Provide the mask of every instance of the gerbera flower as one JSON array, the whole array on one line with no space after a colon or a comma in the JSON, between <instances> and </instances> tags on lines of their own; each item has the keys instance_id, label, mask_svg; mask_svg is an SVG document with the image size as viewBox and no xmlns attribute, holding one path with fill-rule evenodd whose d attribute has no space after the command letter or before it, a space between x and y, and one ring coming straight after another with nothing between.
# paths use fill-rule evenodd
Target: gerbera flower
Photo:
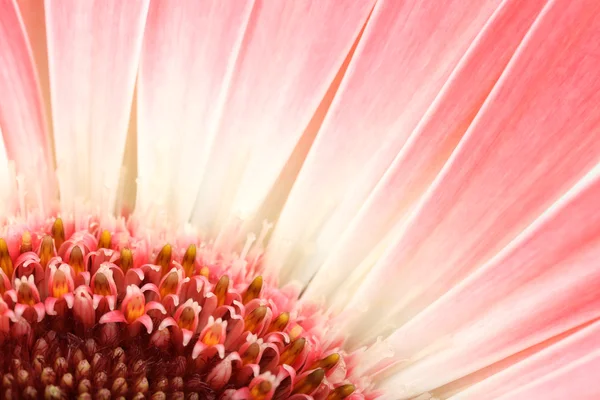
<instances>
[{"instance_id":1,"label":"gerbera flower","mask_svg":"<svg viewBox=\"0 0 600 400\"><path fill-rule=\"evenodd\" d=\"M600 5L594 0L431 0L297 1L55 0L0 0L0 166L0 301L0 398L294 400L431 399L597 399L600 391L594 371L600 368L599 234L600 152Z\"/></svg>"}]
</instances>

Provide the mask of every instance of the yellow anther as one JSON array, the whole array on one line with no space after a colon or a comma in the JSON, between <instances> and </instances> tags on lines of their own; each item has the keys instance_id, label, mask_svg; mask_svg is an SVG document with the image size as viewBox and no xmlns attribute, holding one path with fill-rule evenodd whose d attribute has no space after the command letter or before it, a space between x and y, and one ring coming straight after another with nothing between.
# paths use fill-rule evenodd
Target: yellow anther
<instances>
[{"instance_id":1,"label":"yellow anther","mask_svg":"<svg viewBox=\"0 0 600 400\"><path fill-rule=\"evenodd\" d=\"M54 240L57 251L65 241L65 233L62 219L61 218L57 218L54 223L51 229L51 233L52 237Z\"/></svg>"},{"instance_id":2,"label":"yellow anther","mask_svg":"<svg viewBox=\"0 0 600 400\"><path fill-rule=\"evenodd\" d=\"M204 266L200 268L200 275L206 277L207 279L209 275L209 271L208 267Z\"/></svg>"},{"instance_id":3,"label":"yellow anther","mask_svg":"<svg viewBox=\"0 0 600 400\"><path fill-rule=\"evenodd\" d=\"M299 338L292 342L283 352L280 357L279 364L285 364L292 365L296 359L302 352L306 344L306 338Z\"/></svg>"},{"instance_id":4,"label":"yellow anther","mask_svg":"<svg viewBox=\"0 0 600 400\"><path fill-rule=\"evenodd\" d=\"M331 370L332 368L336 366L340 359L341 358L339 353L334 353L320 360L315 362L310 368L311 369L321 368L327 371Z\"/></svg>"},{"instance_id":5,"label":"yellow anther","mask_svg":"<svg viewBox=\"0 0 600 400\"><path fill-rule=\"evenodd\" d=\"M262 276L257 276L250 284L247 289L242 298L243 305L260 296L259 295L262 289L263 284L263 280Z\"/></svg>"},{"instance_id":6,"label":"yellow anther","mask_svg":"<svg viewBox=\"0 0 600 400\"><path fill-rule=\"evenodd\" d=\"M195 245L191 244L187 249L183 257L182 262L182 266L184 269L186 277L192 277L195 273L195 263L197 250Z\"/></svg>"},{"instance_id":7,"label":"yellow anther","mask_svg":"<svg viewBox=\"0 0 600 400\"><path fill-rule=\"evenodd\" d=\"M294 386L293 394L310 394L316 389L317 389L322 382L325 376L325 371L322 369L317 369L312 372L298 381Z\"/></svg>"},{"instance_id":8,"label":"yellow anther","mask_svg":"<svg viewBox=\"0 0 600 400\"><path fill-rule=\"evenodd\" d=\"M132 323L140 317L145 313L145 302L144 297L140 295L136 295L131 299L127 305L124 313L126 318L129 323Z\"/></svg>"},{"instance_id":9,"label":"yellow anther","mask_svg":"<svg viewBox=\"0 0 600 400\"><path fill-rule=\"evenodd\" d=\"M270 328L269 327L269 332L283 331L287 326L289 322L289 313L287 312L283 312L272 322Z\"/></svg>"},{"instance_id":10,"label":"yellow anther","mask_svg":"<svg viewBox=\"0 0 600 400\"><path fill-rule=\"evenodd\" d=\"M179 282L179 277L176 271L171 271L166 277L160 286L160 292L161 298L165 298L168 294L176 294Z\"/></svg>"},{"instance_id":11,"label":"yellow anther","mask_svg":"<svg viewBox=\"0 0 600 400\"><path fill-rule=\"evenodd\" d=\"M202 339L202 341L205 345L209 346L213 346L220 343L221 338L222 328L219 324L215 324L210 328L209 328Z\"/></svg>"},{"instance_id":12,"label":"yellow anther","mask_svg":"<svg viewBox=\"0 0 600 400\"><path fill-rule=\"evenodd\" d=\"M107 230L103 230L99 238L98 244L98 248L105 248L109 249L111 246L111 233Z\"/></svg>"},{"instance_id":13,"label":"yellow anther","mask_svg":"<svg viewBox=\"0 0 600 400\"><path fill-rule=\"evenodd\" d=\"M71 251L69 259L69 264L74 270L76 274L78 274L85 271L84 260L84 256L82 251L79 246L74 246Z\"/></svg>"},{"instance_id":14,"label":"yellow anther","mask_svg":"<svg viewBox=\"0 0 600 400\"><path fill-rule=\"evenodd\" d=\"M63 271L57 270L54 275L53 279L52 288L52 296L59 299L63 297L69 290L68 284L66 276Z\"/></svg>"},{"instance_id":15,"label":"yellow anther","mask_svg":"<svg viewBox=\"0 0 600 400\"><path fill-rule=\"evenodd\" d=\"M30 232L26 231L24 231L21 238L20 253L22 254L26 252L29 252L33 250L32 243L32 238Z\"/></svg>"},{"instance_id":16,"label":"yellow anther","mask_svg":"<svg viewBox=\"0 0 600 400\"><path fill-rule=\"evenodd\" d=\"M102 296L106 296L111 294L110 284L108 279L106 275L101 272L95 273L94 282L94 293Z\"/></svg>"},{"instance_id":17,"label":"yellow anther","mask_svg":"<svg viewBox=\"0 0 600 400\"><path fill-rule=\"evenodd\" d=\"M169 272L171 263L172 252L172 248L170 244L166 244L160 251L155 260L155 265L160 266L162 271L161 275L164 276Z\"/></svg>"},{"instance_id":18,"label":"yellow anther","mask_svg":"<svg viewBox=\"0 0 600 400\"><path fill-rule=\"evenodd\" d=\"M215 295L217 298L217 305L220 306L224 305L225 303L228 292L229 284L229 278L227 275L223 275L219 280L215 287L213 291Z\"/></svg>"},{"instance_id":19,"label":"yellow anther","mask_svg":"<svg viewBox=\"0 0 600 400\"><path fill-rule=\"evenodd\" d=\"M126 273L133 265L133 257L132 252L131 250L127 248L123 248L120 253L119 265L123 272Z\"/></svg>"},{"instance_id":20,"label":"yellow anther","mask_svg":"<svg viewBox=\"0 0 600 400\"><path fill-rule=\"evenodd\" d=\"M347 384L340 386L333 390L328 396L326 400L342 400L350 396L356 389L354 385L350 384Z\"/></svg>"},{"instance_id":21,"label":"yellow anther","mask_svg":"<svg viewBox=\"0 0 600 400\"><path fill-rule=\"evenodd\" d=\"M186 307L182 312L177 322L179 327L183 329L193 330L193 325L196 317L196 313L192 307Z\"/></svg>"},{"instance_id":22,"label":"yellow anther","mask_svg":"<svg viewBox=\"0 0 600 400\"><path fill-rule=\"evenodd\" d=\"M13 264L9 253L8 248L6 241L2 238L0 238L0 267L7 276L12 279L13 269Z\"/></svg>"},{"instance_id":23,"label":"yellow anther","mask_svg":"<svg viewBox=\"0 0 600 400\"><path fill-rule=\"evenodd\" d=\"M33 292L30 286L26 283L22 283L19 287L18 291L17 292L17 300L19 303L28 305L32 306L35 304L35 300Z\"/></svg>"},{"instance_id":24,"label":"yellow anther","mask_svg":"<svg viewBox=\"0 0 600 400\"><path fill-rule=\"evenodd\" d=\"M254 386L250 392L250 397L251 395L252 400L264 400L272 389L272 383L269 381L264 381Z\"/></svg>"},{"instance_id":25,"label":"yellow anther","mask_svg":"<svg viewBox=\"0 0 600 400\"><path fill-rule=\"evenodd\" d=\"M260 352L260 346L256 342L252 343L251 343L245 351L241 358L242 358L242 362L245 364L250 364L255 362Z\"/></svg>"},{"instance_id":26,"label":"yellow anther","mask_svg":"<svg viewBox=\"0 0 600 400\"><path fill-rule=\"evenodd\" d=\"M245 325L245 330L252 333L256 333L257 329L262 321L263 321L266 315L267 311L267 306L260 306L253 310L250 314L246 316L244 321Z\"/></svg>"},{"instance_id":27,"label":"yellow anther","mask_svg":"<svg viewBox=\"0 0 600 400\"><path fill-rule=\"evenodd\" d=\"M40 262L41 266L45 269L49 261L53 257L54 251L54 242L51 236L46 235L43 238L41 243L39 252Z\"/></svg>"},{"instance_id":28,"label":"yellow anther","mask_svg":"<svg viewBox=\"0 0 600 400\"><path fill-rule=\"evenodd\" d=\"M4 279L0 278L0 296L3 296L7 289L5 285Z\"/></svg>"},{"instance_id":29,"label":"yellow anther","mask_svg":"<svg viewBox=\"0 0 600 400\"><path fill-rule=\"evenodd\" d=\"M298 338L303 332L303 330L301 326L297 325L289 332L289 336L291 340L294 340Z\"/></svg>"}]
</instances>

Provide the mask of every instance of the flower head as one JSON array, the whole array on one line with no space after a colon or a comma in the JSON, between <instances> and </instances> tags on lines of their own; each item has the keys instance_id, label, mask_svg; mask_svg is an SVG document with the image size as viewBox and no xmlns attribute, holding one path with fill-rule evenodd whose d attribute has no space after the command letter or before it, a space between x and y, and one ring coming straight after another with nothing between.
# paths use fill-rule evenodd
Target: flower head
<instances>
[{"instance_id":1,"label":"flower head","mask_svg":"<svg viewBox=\"0 0 600 400\"><path fill-rule=\"evenodd\" d=\"M600 77L598 57L600 7L595 0L500 0L470 1L369 0L219 1L126 0L36 1L0 0L0 263L0 398L154 398L236 400L295 400L600 398L595 372L600 366L599 242L600 228Z\"/></svg>"}]
</instances>

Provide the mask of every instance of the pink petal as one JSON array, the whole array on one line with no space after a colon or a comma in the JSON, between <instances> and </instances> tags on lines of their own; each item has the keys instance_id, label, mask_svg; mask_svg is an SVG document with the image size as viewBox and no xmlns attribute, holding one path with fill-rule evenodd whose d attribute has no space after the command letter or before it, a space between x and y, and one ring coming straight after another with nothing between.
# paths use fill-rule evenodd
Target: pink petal
<instances>
[{"instance_id":1,"label":"pink petal","mask_svg":"<svg viewBox=\"0 0 600 400\"><path fill-rule=\"evenodd\" d=\"M49 80L48 69L48 57L46 37L46 31L44 5L44 0L17 0L22 20L27 32L35 64L44 107L45 115L50 117L51 113ZM51 126L48 126L49 135L51 133ZM52 140L49 136L49 144L52 145Z\"/></svg>"},{"instance_id":2,"label":"pink petal","mask_svg":"<svg viewBox=\"0 0 600 400\"><path fill-rule=\"evenodd\" d=\"M71 206L76 195L99 201L103 207L110 208L115 202L139 59L148 1L135 0L122 2L109 2L95 0L70 3L46 1L46 20L53 124L54 128L58 168L58 174L63 204Z\"/></svg>"},{"instance_id":3,"label":"pink petal","mask_svg":"<svg viewBox=\"0 0 600 400\"><path fill-rule=\"evenodd\" d=\"M40 206L47 210L51 204L47 204L55 192L51 173L52 165L48 135L34 61L24 27L15 1L3 1L0 5L0 60L0 91L4 97L12 100L2 102L0 109L0 124L8 158L16 162L17 171L24 175L25 181L21 191L29 192L27 201L36 203L43 202Z\"/></svg>"},{"instance_id":4,"label":"pink petal","mask_svg":"<svg viewBox=\"0 0 600 400\"><path fill-rule=\"evenodd\" d=\"M161 322L158 328L159 331L171 326L177 326L177 322L171 317L167 317Z\"/></svg>"},{"instance_id":5,"label":"pink petal","mask_svg":"<svg viewBox=\"0 0 600 400\"><path fill-rule=\"evenodd\" d=\"M320 230L318 243L329 251L317 255L316 263L324 263L306 291L305 296L322 296L338 288L346 277L348 269L360 263L399 220L406 216L437 175L468 127L525 34L546 2L542 0L523 2L512 0L503 2L476 38L447 81L383 177L364 176L364 181L356 182L352 195L346 196L335 213Z\"/></svg>"},{"instance_id":6,"label":"pink petal","mask_svg":"<svg viewBox=\"0 0 600 400\"><path fill-rule=\"evenodd\" d=\"M214 134L210 131L212 119L219 107L218 99L231 72L252 7L252 2L229 4L218 1L181 2L175 3L168 0L155 0L150 4L142 54L138 84L138 171L140 178L139 190L137 195L138 207L145 211L152 202L160 202L176 210L186 219L190 216L202 175L200 162L207 160ZM174 185L173 191L156 191L154 186L159 176ZM157 195L193 192L190 196L168 196L158 199Z\"/></svg>"},{"instance_id":7,"label":"pink petal","mask_svg":"<svg viewBox=\"0 0 600 400\"><path fill-rule=\"evenodd\" d=\"M160 299L160 293L158 288L155 284L151 283L147 283L140 288L141 292L146 292L148 291L153 293L159 296Z\"/></svg>"},{"instance_id":8,"label":"pink petal","mask_svg":"<svg viewBox=\"0 0 600 400\"><path fill-rule=\"evenodd\" d=\"M239 52L236 56L230 75L226 77L210 126L214 141L204 165L206 172L200 187L193 218L199 225L214 228L220 223L227 222L229 215L247 217L256 212L291 155L341 67L374 5L374 1L347 2L342 8L336 0L310 0L302 2L270 1L257 3L252 11Z\"/></svg>"},{"instance_id":9,"label":"pink petal","mask_svg":"<svg viewBox=\"0 0 600 400\"><path fill-rule=\"evenodd\" d=\"M116 310L107 313L102 316L99 321L100 324L108 323L113 322L127 322L127 321L124 315L121 311Z\"/></svg>"},{"instance_id":10,"label":"pink petal","mask_svg":"<svg viewBox=\"0 0 600 400\"><path fill-rule=\"evenodd\" d=\"M140 323L145 326L148 334L152 333L153 328L153 324L152 319L147 315L145 314L141 316L133 323Z\"/></svg>"},{"instance_id":11,"label":"pink petal","mask_svg":"<svg viewBox=\"0 0 600 400\"><path fill-rule=\"evenodd\" d=\"M16 303L14 306L14 310L15 314L17 317L21 317L24 313L29 307L29 306L20 303Z\"/></svg>"},{"instance_id":12,"label":"pink petal","mask_svg":"<svg viewBox=\"0 0 600 400\"><path fill-rule=\"evenodd\" d=\"M528 400L534 398L540 398L546 400L579 399L596 399L600 397L600 385L598 385L598 380L597 371L600 370L600 351L597 350L563 367L556 370L544 377L528 384L519 389L498 398L500 400Z\"/></svg>"},{"instance_id":13,"label":"pink petal","mask_svg":"<svg viewBox=\"0 0 600 400\"><path fill-rule=\"evenodd\" d=\"M453 400L466 399L482 397L494 398L512 391L551 374L556 370L587 356L597 345L597 339L600 334L600 322L596 322L550 346L545 348L538 353L531 355L525 359L497 373L477 384L453 396Z\"/></svg>"},{"instance_id":14,"label":"pink petal","mask_svg":"<svg viewBox=\"0 0 600 400\"><path fill-rule=\"evenodd\" d=\"M158 310L163 314L167 314L167 312L164 306L159 302L153 301L149 301L151 302L146 303L145 310L147 312L151 310Z\"/></svg>"},{"instance_id":15,"label":"pink petal","mask_svg":"<svg viewBox=\"0 0 600 400\"><path fill-rule=\"evenodd\" d=\"M187 346L191 340L194 334L194 332L187 329L182 329L183 339L183 343L182 341L183 346Z\"/></svg>"},{"instance_id":16,"label":"pink petal","mask_svg":"<svg viewBox=\"0 0 600 400\"><path fill-rule=\"evenodd\" d=\"M393 322L401 325L492 257L572 186L600 160L600 116L596 106L600 100L600 71L589 57L590 43L600 43L600 32L590 18L600 11L578 3L557 1L549 4L534 25L446 166L391 246L363 283L350 307L380 304L393 304L383 316L371 313L369 317ZM363 326L374 326L374 320L362 320ZM569 45L565 47L564 35L570 35Z\"/></svg>"},{"instance_id":17,"label":"pink petal","mask_svg":"<svg viewBox=\"0 0 600 400\"><path fill-rule=\"evenodd\" d=\"M310 249L314 236L335 208L345 197L353 196L359 185L368 182L371 188L389 166L449 78L455 67L498 6L502 1L471 2L446 0L436 1L435 8L424 2L409 2L389 0L377 2L347 72L286 203L271 239L272 251L287 241L298 242L306 249ZM286 279L299 279L305 282L315 273L317 265L284 272ZM271 268L278 268L285 257L285 253L273 252L270 256ZM326 247L315 251L328 251ZM305 250L299 247L294 253ZM304 258L309 254L299 254Z\"/></svg>"},{"instance_id":18,"label":"pink petal","mask_svg":"<svg viewBox=\"0 0 600 400\"><path fill-rule=\"evenodd\" d=\"M45 308L45 312L49 315L55 316L57 314L54 308L56 303L58 299L54 297L47 297L44 303Z\"/></svg>"},{"instance_id":19,"label":"pink petal","mask_svg":"<svg viewBox=\"0 0 600 400\"><path fill-rule=\"evenodd\" d=\"M487 366L569 330L600 317L600 302L595 289L600 282L600 269L596 267L596 261L600 255L597 239L600 234L600 212L596 204L600 191L600 166L596 168L499 254L394 333L389 340L398 359L410 359L419 353L427 355L399 371L389 382L389 388L400 382L411 383L418 392L432 389L473 373Z\"/></svg>"},{"instance_id":20,"label":"pink petal","mask_svg":"<svg viewBox=\"0 0 600 400\"><path fill-rule=\"evenodd\" d=\"M36 303L33 307L37 315L37 322L38 322L42 321L46 313L45 307L44 304L40 303Z\"/></svg>"},{"instance_id":21,"label":"pink petal","mask_svg":"<svg viewBox=\"0 0 600 400\"><path fill-rule=\"evenodd\" d=\"M68 307L68 308L72 308L74 303L74 297L73 293L66 293L63 297Z\"/></svg>"}]
</instances>

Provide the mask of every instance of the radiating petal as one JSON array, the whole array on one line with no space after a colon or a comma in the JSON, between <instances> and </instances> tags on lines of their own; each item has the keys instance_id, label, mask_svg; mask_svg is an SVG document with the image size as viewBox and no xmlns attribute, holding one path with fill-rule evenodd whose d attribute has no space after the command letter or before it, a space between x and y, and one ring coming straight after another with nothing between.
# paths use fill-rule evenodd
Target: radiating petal
<instances>
[{"instance_id":1,"label":"radiating petal","mask_svg":"<svg viewBox=\"0 0 600 400\"><path fill-rule=\"evenodd\" d=\"M407 394L415 394L444 385L562 333L600 317L600 300L595 289L600 282L600 270L596 262L600 254L600 212L597 206L597 200L600 193L600 166L598 166L507 247L489 262L399 329L388 340L400 361L396 367L399 371L385 383L389 389L401 384L408 385Z\"/></svg>"},{"instance_id":2,"label":"radiating petal","mask_svg":"<svg viewBox=\"0 0 600 400\"><path fill-rule=\"evenodd\" d=\"M207 164L207 171L201 184L193 220L202 226L212 228L228 220L231 215L250 217L255 214L289 158L339 70L372 9L374 1L346 2L342 8L337 0L304 0L291 2L256 1L245 34L235 66L219 104L220 108L214 128L216 137Z\"/></svg>"},{"instance_id":3,"label":"radiating petal","mask_svg":"<svg viewBox=\"0 0 600 400\"><path fill-rule=\"evenodd\" d=\"M49 63L50 82L58 175L63 206L71 208L75 197L81 196L108 211L114 206L123 154L148 4L148 0L116 1L91 0L68 2L46 0L45 4Z\"/></svg>"},{"instance_id":4,"label":"radiating petal","mask_svg":"<svg viewBox=\"0 0 600 400\"><path fill-rule=\"evenodd\" d=\"M51 120L50 90L49 83L48 58L45 17L44 0L17 0L22 20L26 30L35 63L42 98L45 111L48 121ZM52 124L47 124L47 129L49 133L48 143L53 150Z\"/></svg>"},{"instance_id":5,"label":"radiating petal","mask_svg":"<svg viewBox=\"0 0 600 400\"><path fill-rule=\"evenodd\" d=\"M219 100L226 90L252 6L252 1L236 2L226 2L215 0L173 2L169 0L155 0L150 5L142 54L138 87L138 183L137 206L143 212L153 205L167 207L179 221L187 221L190 217L214 137L211 126L216 123L213 116L219 112Z\"/></svg>"},{"instance_id":6,"label":"radiating petal","mask_svg":"<svg viewBox=\"0 0 600 400\"><path fill-rule=\"evenodd\" d=\"M554 371L543 378L532 382L513 392L498 398L498 400L528 400L534 398L540 398L545 400L584 399L594 400L600 397L600 385L598 385L598 377L597 373L600 369L600 350L596 350L564 367Z\"/></svg>"},{"instance_id":7,"label":"radiating petal","mask_svg":"<svg viewBox=\"0 0 600 400\"><path fill-rule=\"evenodd\" d=\"M448 79L451 73L500 2L495 0L472 2L450 0L438 1L433 8L425 2L399 1L390 0L377 3L336 97L294 186L274 233L270 264L278 268L286 258L275 251L280 244L288 240L306 245L315 240L314 235L345 196L351 196L356 183L368 184L370 189L379 180ZM286 270L284 276L306 281L314 274L316 267ZM296 248L293 260L289 264L304 263L311 250ZM329 247L332 242L328 241L322 244Z\"/></svg>"},{"instance_id":8,"label":"radiating petal","mask_svg":"<svg viewBox=\"0 0 600 400\"><path fill-rule=\"evenodd\" d=\"M25 182L21 190L28 193L28 201L49 210L55 191L51 173L53 169L51 151L35 66L26 33L16 2L12 0L0 1L0 92L5 100L0 103L0 124L8 159L16 161L17 173L24 176ZM7 169L4 164L1 169Z\"/></svg>"},{"instance_id":9,"label":"radiating petal","mask_svg":"<svg viewBox=\"0 0 600 400\"><path fill-rule=\"evenodd\" d=\"M320 231L317 242L321 253L311 260L313 264L323 263L306 292L307 297L327 294L338 288L347 293L342 283L352 268L360 263L396 222L405 217L437 175L475 116L519 44L547 0L523 2L519 0L509 0L503 2L481 31L455 69L383 177L370 194L373 182L357 182L351 193L345 197L339 207Z\"/></svg>"},{"instance_id":10,"label":"radiating petal","mask_svg":"<svg viewBox=\"0 0 600 400\"><path fill-rule=\"evenodd\" d=\"M390 321L401 325L492 257L571 187L600 160L600 114L596 111L600 98L600 71L592 54L597 53L600 40L600 5L595 2L570 2L554 1L547 6L537 20L456 150L396 240L361 286L349 308L391 304L380 314L372 312L362 326L373 327L375 321Z\"/></svg>"},{"instance_id":11,"label":"radiating petal","mask_svg":"<svg viewBox=\"0 0 600 400\"><path fill-rule=\"evenodd\" d=\"M551 374L556 370L587 356L597 345L600 334L600 322L596 322L571 335L520 362L463 391L451 396L452 400L463 400L477 398L487 398L492 399ZM576 397L577 392L572 392L572 397ZM587 385L594 385L591 381Z\"/></svg>"}]
</instances>

